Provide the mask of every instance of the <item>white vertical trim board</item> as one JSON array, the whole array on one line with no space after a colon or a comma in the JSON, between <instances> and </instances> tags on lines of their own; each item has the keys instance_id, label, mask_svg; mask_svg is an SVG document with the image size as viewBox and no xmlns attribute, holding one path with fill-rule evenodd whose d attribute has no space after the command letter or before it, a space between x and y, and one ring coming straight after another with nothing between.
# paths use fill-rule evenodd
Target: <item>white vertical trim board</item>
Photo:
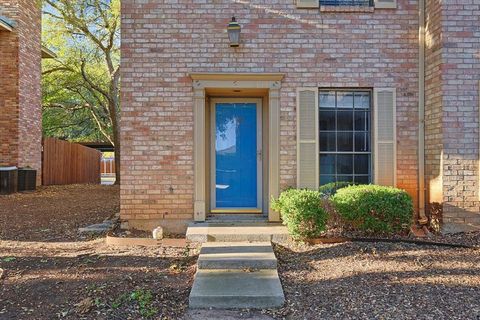
<instances>
[{"instance_id":1,"label":"white vertical trim board","mask_svg":"<svg viewBox=\"0 0 480 320\"><path fill-rule=\"evenodd\" d=\"M397 134L396 125L396 88L374 88L374 147L373 151L374 157L374 182L379 185L396 186L397 180L397 147L396 138Z\"/></svg>"},{"instance_id":2,"label":"white vertical trim board","mask_svg":"<svg viewBox=\"0 0 480 320\"><path fill-rule=\"evenodd\" d=\"M319 115L318 106L318 88L297 88L297 149L297 188L317 189L319 185L319 142L318 119Z\"/></svg>"}]
</instances>

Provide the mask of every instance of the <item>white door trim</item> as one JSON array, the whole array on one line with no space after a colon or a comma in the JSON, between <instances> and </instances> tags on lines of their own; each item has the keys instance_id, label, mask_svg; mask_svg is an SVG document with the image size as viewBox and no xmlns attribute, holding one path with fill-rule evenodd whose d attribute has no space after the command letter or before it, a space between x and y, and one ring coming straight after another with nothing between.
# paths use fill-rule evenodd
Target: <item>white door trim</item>
<instances>
[{"instance_id":1,"label":"white door trim","mask_svg":"<svg viewBox=\"0 0 480 320\"><path fill-rule=\"evenodd\" d=\"M211 138L211 164L210 177L211 181L210 185L211 195L211 212L220 213L220 212L227 213L263 213L263 169L262 130L262 99L252 98L212 98L210 105L210 116L211 130L210 134ZM257 115L256 119L257 125L257 200L257 207L253 208L216 208L216 165L215 160L216 152L215 148L216 126L215 107L217 103L257 103L256 111Z\"/></svg>"}]
</instances>

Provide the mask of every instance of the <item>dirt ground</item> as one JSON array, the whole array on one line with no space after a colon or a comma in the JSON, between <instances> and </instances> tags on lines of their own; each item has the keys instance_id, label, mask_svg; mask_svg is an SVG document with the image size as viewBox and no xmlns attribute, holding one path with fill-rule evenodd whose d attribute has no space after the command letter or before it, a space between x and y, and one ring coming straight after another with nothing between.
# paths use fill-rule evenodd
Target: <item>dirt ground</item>
<instances>
[{"instance_id":1,"label":"dirt ground","mask_svg":"<svg viewBox=\"0 0 480 320\"><path fill-rule=\"evenodd\" d=\"M77 227L100 222L118 211L118 188L113 186L69 186L41 188L38 192L0 197L0 319L171 319L200 320L221 319L225 320L310 319L480 319L480 249L451 248L400 243L376 243L354 242L312 246L290 243L274 245L279 264L279 273L286 296L285 307L275 310L226 310L188 310L188 295L193 281L198 248L124 247L108 247L102 238L83 238L77 235ZM450 242L480 246L480 232L443 238Z\"/></svg>"},{"instance_id":2,"label":"dirt ground","mask_svg":"<svg viewBox=\"0 0 480 320\"><path fill-rule=\"evenodd\" d=\"M119 186L83 185L69 185L67 186L56 186L40 187L37 191L29 193L21 193L5 196L0 196L0 239L5 240L30 241L63 241L79 239L77 228L100 222L119 211Z\"/></svg>"},{"instance_id":3,"label":"dirt ground","mask_svg":"<svg viewBox=\"0 0 480 320\"><path fill-rule=\"evenodd\" d=\"M185 311L195 269L196 259L195 250L176 248L109 247L104 244L104 238L85 239L77 235L78 227L100 222L117 212L119 207L118 187L106 186L72 186L40 188L37 192L0 197L0 219L1 223L0 252L0 319L137 319L146 318L165 319L178 319Z\"/></svg>"}]
</instances>

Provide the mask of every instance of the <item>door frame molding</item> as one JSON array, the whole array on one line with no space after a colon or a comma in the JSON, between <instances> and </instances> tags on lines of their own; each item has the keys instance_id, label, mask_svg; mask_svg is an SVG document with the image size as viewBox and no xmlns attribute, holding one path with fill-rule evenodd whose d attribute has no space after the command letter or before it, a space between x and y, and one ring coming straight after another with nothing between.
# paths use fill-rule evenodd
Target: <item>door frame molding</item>
<instances>
[{"instance_id":1,"label":"door frame molding","mask_svg":"<svg viewBox=\"0 0 480 320\"><path fill-rule=\"evenodd\" d=\"M272 197L278 197L280 190L280 92L281 84L284 74L278 73L257 73L247 74L243 73L239 74L233 73L195 73L190 75L192 80L194 105L194 143L193 147L194 155L194 221L205 221L207 213L207 183L206 170L207 166L206 133L206 93L209 88L246 89L257 89L261 88L268 89L268 103L269 107L268 118L268 172L263 173L268 175L268 189L267 193L269 205ZM268 221L280 221L280 217L279 213L272 210L268 205Z\"/></svg>"},{"instance_id":2,"label":"door frame molding","mask_svg":"<svg viewBox=\"0 0 480 320\"><path fill-rule=\"evenodd\" d=\"M210 172L210 187L211 207L210 212L215 213L262 213L263 207L263 156L258 160L258 152L263 153L262 147L263 143L262 112L262 99L258 98L214 98L210 100L210 121L211 125L210 136L210 163L211 167ZM256 103L256 145L257 169L257 206L254 208L228 208L222 209L216 207L216 152L215 148L216 126L216 103Z\"/></svg>"}]
</instances>

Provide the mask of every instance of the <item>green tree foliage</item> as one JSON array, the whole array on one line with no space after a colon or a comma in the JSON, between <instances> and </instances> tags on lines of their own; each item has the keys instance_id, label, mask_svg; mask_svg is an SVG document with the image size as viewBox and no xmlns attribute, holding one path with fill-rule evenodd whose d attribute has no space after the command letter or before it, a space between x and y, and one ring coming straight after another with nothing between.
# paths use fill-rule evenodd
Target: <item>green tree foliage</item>
<instances>
[{"instance_id":1,"label":"green tree foliage","mask_svg":"<svg viewBox=\"0 0 480 320\"><path fill-rule=\"evenodd\" d=\"M43 41L46 46L54 50L58 57L51 60L44 60L42 84L43 88L43 108L44 134L76 141L108 141L116 147L116 167L119 168L120 153L119 124L120 105L119 101L120 53L120 0L43 0ZM120 178L117 171L117 183Z\"/></svg>"}]
</instances>

